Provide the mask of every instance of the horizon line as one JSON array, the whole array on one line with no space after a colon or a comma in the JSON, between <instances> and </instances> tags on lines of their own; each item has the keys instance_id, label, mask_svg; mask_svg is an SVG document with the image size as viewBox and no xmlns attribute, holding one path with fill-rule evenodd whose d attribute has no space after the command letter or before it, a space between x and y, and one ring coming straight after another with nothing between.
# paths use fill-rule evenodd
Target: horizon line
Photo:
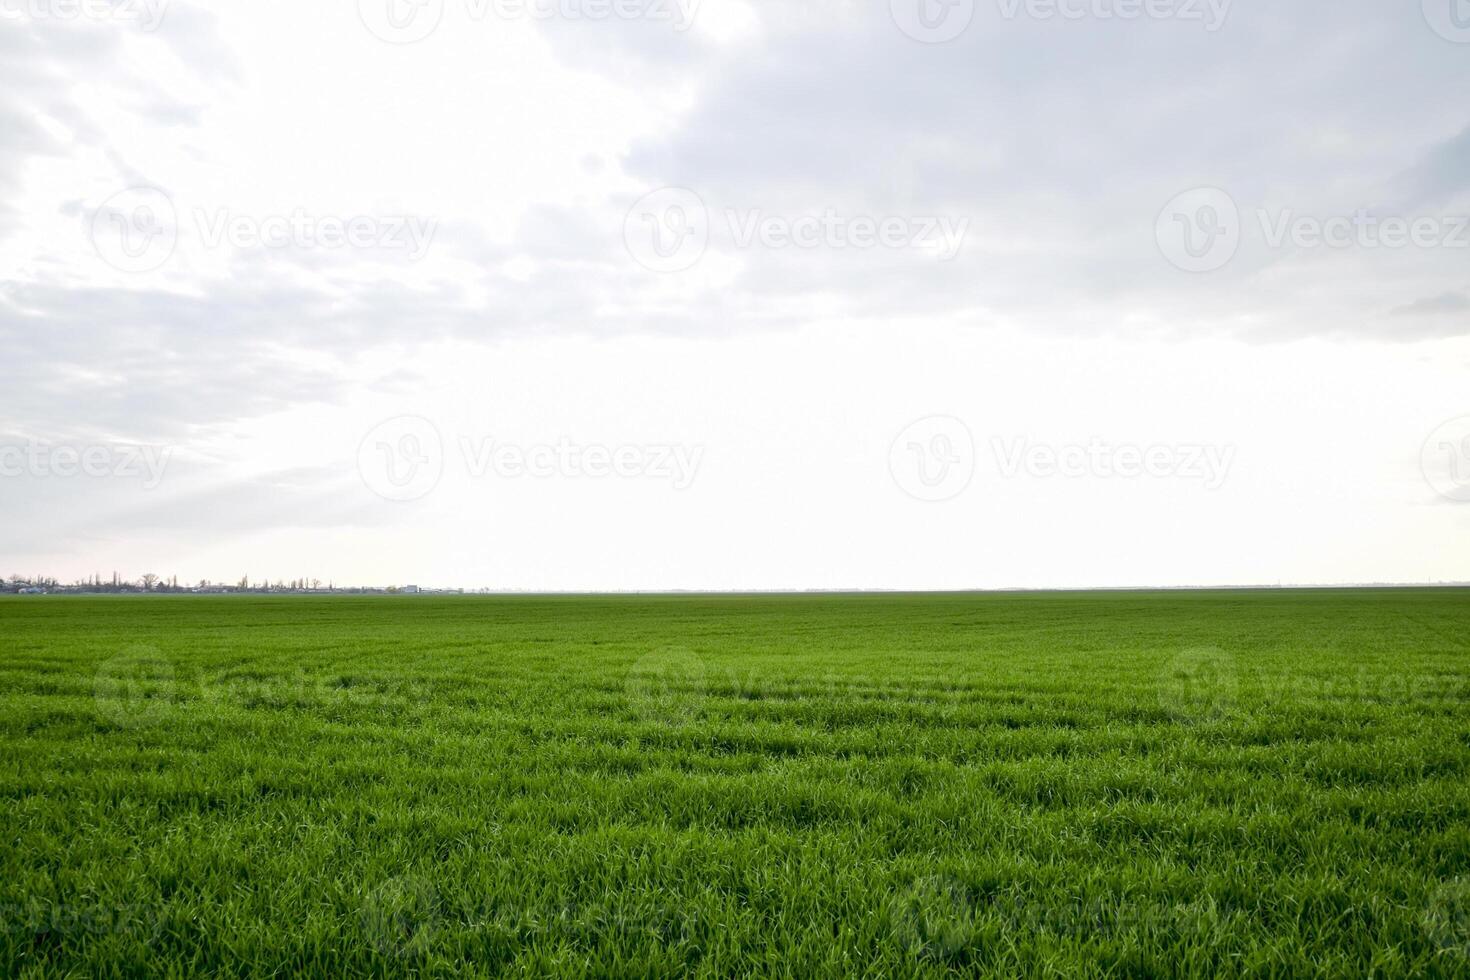
<instances>
[{"instance_id":1,"label":"horizon line","mask_svg":"<svg viewBox=\"0 0 1470 980\"><path fill-rule=\"evenodd\" d=\"M1419 582L1287 583L1093 586L917 588L795 588L695 589L661 588L637 589L540 589L396 586L392 585L355 585L326 588L264 587L212 584L208 593L195 586L168 586L150 591L133 582L119 583L119 588L132 588L132 592L94 591L89 585L56 584L56 591L76 595L109 595L113 594L189 596L230 594L327 595L366 593L404 596L425 595L561 597L566 596L754 596L777 595L947 595L1195 592L1308 591L1341 590L1470 589L1470 581Z\"/></svg>"}]
</instances>

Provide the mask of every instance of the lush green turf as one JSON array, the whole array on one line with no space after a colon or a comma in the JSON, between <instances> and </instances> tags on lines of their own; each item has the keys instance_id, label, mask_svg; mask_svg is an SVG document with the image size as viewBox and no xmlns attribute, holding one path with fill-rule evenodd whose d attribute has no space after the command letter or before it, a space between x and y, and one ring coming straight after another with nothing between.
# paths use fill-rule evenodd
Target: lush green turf
<instances>
[{"instance_id":1,"label":"lush green turf","mask_svg":"<svg viewBox=\"0 0 1470 980\"><path fill-rule=\"evenodd\" d=\"M2 975L396 974L1151 975L1466 975L1470 964L1470 592L1443 591L1058 595L529 598L16 598L0 600L0 967Z\"/></svg>"}]
</instances>

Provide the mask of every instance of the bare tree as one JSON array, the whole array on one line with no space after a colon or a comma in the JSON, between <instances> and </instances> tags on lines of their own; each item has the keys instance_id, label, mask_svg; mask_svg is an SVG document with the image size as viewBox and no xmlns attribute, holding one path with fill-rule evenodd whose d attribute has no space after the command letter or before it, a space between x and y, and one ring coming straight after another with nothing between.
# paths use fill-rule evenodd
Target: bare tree
<instances>
[{"instance_id":1,"label":"bare tree","mask_svg":"<svg viewBox=\"0 0 1470 980\"><path fill-rule=\"evenodd\" d=\"M141 578L142 584L145 591L152 591L154 587L158 582L159 578L156 574L150 573L145 573Z\"/></svg>"}]
</instances>

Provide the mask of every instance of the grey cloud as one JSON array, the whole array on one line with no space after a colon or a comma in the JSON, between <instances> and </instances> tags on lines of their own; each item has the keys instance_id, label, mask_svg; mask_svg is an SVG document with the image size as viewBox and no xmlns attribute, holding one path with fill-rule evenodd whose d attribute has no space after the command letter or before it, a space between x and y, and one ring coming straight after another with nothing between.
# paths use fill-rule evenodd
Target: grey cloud
<instances>
[{"instance_id":1,"label":"grey cloud","mask_svg":"<svg viewBox=\"0 0 1470 980\"><path fill-rule=\"evenodd\" d=\"M339 383L332 374L294 363L281 337L310 318L312 302L290 302L281 294L269 299L238 290L200 299L163 293L12 284L0 290L0 340L9 354L0 364L0 387L8 392L3 416L26 422L31 435L46 436L64 424L97 436L152 440L267 412L306 400L331 399Z\"/></svg>"},{"instance_id":2,"label":"grey cloud","mask_svg":"<svg viewBox=\"0 0 1470 980\"><path fill-rule=\"evenodd\" d=\"M1153 240L1153 219L1173 194L1205 183L1230 188L1246 211L1268 197L1316 202L1327 187L1353 207L1400 176L1426 200L1461 187L1470 139L1462 106L1420 96L1470 81L1470 62L1427 30L1416 10L1389 9L1376 0L1288 5L1237 4L1220 33L1185 24L1079 24L1006 21L986 2L965 36L945 46L918 45L895 29L885 4L761 9L764 29L752 39L720 47L651 23L548 24L542 32L570 63L645 85L694 81L694 105L671 132L634 146L618 165L647 189L674 184L698 189L713 212L756 208L790 217L825 207L867 216L935 214L970 220L970 236L957 259L940 264L889 251L738 250L716 241L705 264L729 259L732 279L698 287L639 269L623 249L623 216L637 194L577 207L532 207L508 244L446 215L432 253L472 269L407 286L388 263L372 282L332 256L295 249L232 255L224 280L203 279L188 290L78 288L42 253L36 281L0 283L0 330L9 356L0 365L6 418L37 431L85 428L132 435L175 434L340 396L359 351L450 337L486 340L508 334L725 333L799 325L819 298L825 314L875 323L898 317L951 317L981 325L1006 317L1053 331L1114 331L1126 319L1153 319L1180 334L1229 328L1247 336L1445 336L1470 330L1463 318L1429 317L1414 328L1339 283L1347 267L1320 257L1243 251L1227 269L1205 277L1181 275L1164 263ZM31 161L103 138L70 88L77 70L121 85L141 120L184 134L201 123L201 92L171 93L121 70L116 33L32 25L0 35L0 164L18 174ZM207 11L176 3L155 40L194 69L203 87L233 85L244 73ZM1379 290L1433 296L1444 260L1415 269L1412 289L1373 266L1352 265L1350 285L1382 275ZM114 152L112 162L123 184L148 179ZM523 280L505 275L502 264L521 254L533 261ZM1423 300L1395 313L1454 313ZM37 122L41 111L68 128L66 139ZM1387 47L1406 57L1364 70Z\"/></svg>"},{"instance_id":3,"label":"grey cloud","mask_svg":"<svg viewBox=\"0 0 1470 980\"><path fill-rule=\"evenodd\" d=\"M345 460L336 464L278 471L216 485L190 487L173 494L163 495L109 518L110 527L196 529L219 533L242 533L264 529L380 526L389 522L389 509L363 485L352 460ZM190 477L173 473L167 487ZM207 476L208 468L200 468L194 476Z\"/></svg>"},{"instance_id":4,"label":"grey cloud","mask_svg":"<svg viewBox=\"0 0 1470 980\"><path fill-rule=\"evenodd\" d=\"M858 213L940 213L969 218L975 232L962 259L942 267L907 270L890 255L824 264L783 254L753 254L743 289L762 296L825 289L853 296L857 308L881 315L900 309L903 294L932 312L998 307L1045 326L1049 307L1087 306L1100 325L1149 309L1163 313L1183 297L1189 308L1249 320L1252 306L1289 301L1289 283L1257 279L1294 256L1248 243L1231 267L1210 277L1182 277L1162 263L1153 239L1153 219L1178 192L1204 184L1228 188L1251 221L1256 205L1283 198L1303 209L1371 207L1405 161L1390 134L1461 130L1464 110L1417 96L1422 84L1464 86L1468 65L1428 30L1418 12L1359 1L1269 7L1236 5L1224 30L1214 34L1188 24L1077 24L1003 19L993 4L979 3L976 23L959 39L943 47L917 44L895 30L883 4L861 13L837 36L814 29L790 31L712 67L697 108L679 128L633 148L624 166L648 185L691 186L712 205L799 212L815 203ZM1388 45L1415 53L1412 68L1388 74L1361 69ZM1299 326L1303 332L1336 333L1350 309L1316 309ZM1455 172L1458 144L1430 153L1426 172L1446 178ZM1372 318L1355 317L1361 333L1382 335L1395 329ZM1324 202L1324 186L1342 196Z\"/></svg>"},{"instance_id":5,"label":"grey cloud","mask_svg":"<svg viewBox=\"0 0 1470 980\"><path fill-rule=\"evenodd\" d=\"M1394 309L1391 315L1400 316L1411 316L1434 315L1449 313L1459 313L1470 310L1470 298L1463 293L1445 293L1437 296L1420 299Z\"/></svg>"},{"instance_id":6,"label":"grey cloud","mask_svg":"<svg viewBox=\"0 0 1470 980\"><path fill-rule=\"evenodd\" d=\"M219 481L214 466L205 461L182 459L176 453L168 461L165 478L157 487L145 488L139 481L115 478L8 477L0 480L0 504L13 519L0 536L0 551L23 553L31 550L83 555L97 543L122 534L164 532L181 535L207 531L216 544L224 537L274 529L384 526L391 521L391 510L363 485L351 460L315 467L305 467Z\"/></svg>"},{"instance_id":7,"label":"grey cloud","mask_svg":"<svg viewBox=\"0 0 1470 980\"><path fill-rule=\"evenodd\" d=\"M1406 206L1442 205L1450 202L1458 195L1470 189L1470 126L1457 135L1431 148L1420 162L1400 179L1406 187L1405 200Z\"/></svg>"}]
</instances>

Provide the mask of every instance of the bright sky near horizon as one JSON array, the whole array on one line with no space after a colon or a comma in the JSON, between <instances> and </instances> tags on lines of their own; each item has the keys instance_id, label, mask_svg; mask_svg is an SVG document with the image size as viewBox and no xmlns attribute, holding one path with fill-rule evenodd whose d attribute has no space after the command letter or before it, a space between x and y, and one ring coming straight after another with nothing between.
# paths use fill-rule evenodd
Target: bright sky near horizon
<instances>
[{"instance_id":1,"label":"bright sky near horizon","mask_svg":"<svg viewBox=\"0 0 1470 980\"><path fill-rule=\"evenodd\" d=\"M787 0L215 0L0 0L0 574L282 580L540 590L1041 588L1470 580L1470 78L1470 11L1461 0Z\"/></svg>"}]
</instances>

